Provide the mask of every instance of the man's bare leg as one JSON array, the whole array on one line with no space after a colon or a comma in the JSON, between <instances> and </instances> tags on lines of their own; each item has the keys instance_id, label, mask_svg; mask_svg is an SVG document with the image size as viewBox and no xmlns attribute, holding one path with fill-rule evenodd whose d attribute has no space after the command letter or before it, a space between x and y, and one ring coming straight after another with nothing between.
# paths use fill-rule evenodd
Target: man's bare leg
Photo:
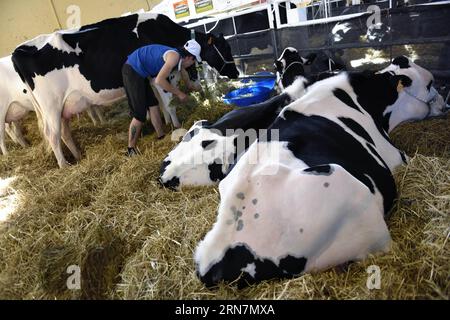
<instances>
[{"instance_id":1,"label":"man's bare leg","mask_svg":"<svg viewBox=\"0 0 450 320\"><path fill-rule=\"evenodd\" d=\"M142 130L143 124L142 122L134 118L131 121L129 129L129 138L128 147L131 148L135 148L137 143L137 141L139 138Z\"/></svg>"},{"instance_id":2,"label":"man's bare leg","mask_svg":"<svg viewBox=\"0 0 450 320\"><path fill-rule=\"evenodd\" d=\"M157 137L160 138L165 135L163 128L162 121L160 115L159 106L153 106L149 108L151 120L153 127L154 127L157 134Z\"/></svg>"}]
</instances>

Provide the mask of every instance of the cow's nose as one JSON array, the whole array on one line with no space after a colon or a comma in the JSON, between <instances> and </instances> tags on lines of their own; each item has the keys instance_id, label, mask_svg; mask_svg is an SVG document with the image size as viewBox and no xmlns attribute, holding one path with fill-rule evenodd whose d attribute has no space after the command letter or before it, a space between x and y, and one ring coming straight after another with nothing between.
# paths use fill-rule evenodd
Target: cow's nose
<instances>
[{"instance_id":1,"label":"cow's nose","mask_svg":"<svg viewBox=\"0 0 450 320\"><path fill-rule=\"evenodd\" d=\"M159 184L163 187L167 188L174 191L178 190L179 185L180 187L180 182L178 177L174 177L171 179L167 181L163 181L163 180L160 176L158 179Z\"/></svg>"}]
</instances>

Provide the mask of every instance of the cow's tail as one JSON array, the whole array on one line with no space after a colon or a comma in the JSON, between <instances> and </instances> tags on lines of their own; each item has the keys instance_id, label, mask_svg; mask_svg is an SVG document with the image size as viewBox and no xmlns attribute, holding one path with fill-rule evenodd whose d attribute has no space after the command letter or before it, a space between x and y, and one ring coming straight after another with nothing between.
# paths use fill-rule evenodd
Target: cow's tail
<instances>
[{"instance_id":1,"label":"cow's tail","mask_svg":"<svg viewBox=\"0 0 450 320\"><path fill-rule=\"evenodd\" d=\"M25 63L27 58L35 53L37 49L36 47L25 46L21 46L16 49L12 55L12 60L15 71L18 73L26 88L30 94L31 100L37 116L38 128L42 135L43 139L47 144L46 148L48 149L49 144L46 138L45 138L43 118L40 105L37 100L32 90L33 84L28 81L32 78L28 78L26 73L22 67Z\"/></svg>"},{"instance_id":2,"label":"cow's tail","mask_svg":"<svg viewBox=\"0 0 450 320\"><path fill-rule=\"evenodd\" d=\"M22 66L26 64L25 61L28 57L34 54L37 50L37 48L33 46L29 46L23 45L16 48L11 57L14 69L19 75L21 79L24 83L26 83L31 86L28 80L27 74L25 70L24 70Z\"/></svg>"}]
</instances>

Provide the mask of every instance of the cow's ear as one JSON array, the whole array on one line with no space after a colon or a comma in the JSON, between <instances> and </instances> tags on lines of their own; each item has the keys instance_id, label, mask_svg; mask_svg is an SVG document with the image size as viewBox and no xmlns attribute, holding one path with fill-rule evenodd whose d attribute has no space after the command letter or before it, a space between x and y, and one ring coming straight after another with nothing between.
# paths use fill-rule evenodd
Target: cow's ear
<instances>
[{"instance_id":1,"label":"cow's ear","mask_svg":"<svg viewBox=\"0 0 450 320\"><path fill-rule=\"evenodd\" d=\"M409 63L409 59L405 56L397 56L392 62L392 64L399 66L402 69L408 68L410 67Z\"/></svg>"},{"instance_id":2,"label":"cow's ear","mask_svg":"<svg viewBox=\"0 0 450 320\"><path fill-rule=\"evenodd\" d=\"M407 87L411 86L412 82L411 78L405 75L394 75L392 81L393 82L396 88L399 93L405 88L403 87Z\"/></svg>"}]
</instances>

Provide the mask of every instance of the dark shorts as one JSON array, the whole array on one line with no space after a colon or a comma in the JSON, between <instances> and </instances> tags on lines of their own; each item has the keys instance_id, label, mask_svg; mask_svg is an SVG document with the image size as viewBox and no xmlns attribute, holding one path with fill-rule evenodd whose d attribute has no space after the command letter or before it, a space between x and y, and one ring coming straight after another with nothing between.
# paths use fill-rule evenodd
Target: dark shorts
<instances>
[{"instance_id":1,"label":"dark shorts","mask_svg":"<svg viewBox=\"0 0 450 320\"><path fill-rule=\"evenodd\" d=\"M122 74L124 86L128 100L131 111L131 116L140 121L145 123L148 109L151 107L160 105L150 85L148 78L143 78L133 69L131 65L125 63L122 68Z\"/></svg>"}]
</instances>

